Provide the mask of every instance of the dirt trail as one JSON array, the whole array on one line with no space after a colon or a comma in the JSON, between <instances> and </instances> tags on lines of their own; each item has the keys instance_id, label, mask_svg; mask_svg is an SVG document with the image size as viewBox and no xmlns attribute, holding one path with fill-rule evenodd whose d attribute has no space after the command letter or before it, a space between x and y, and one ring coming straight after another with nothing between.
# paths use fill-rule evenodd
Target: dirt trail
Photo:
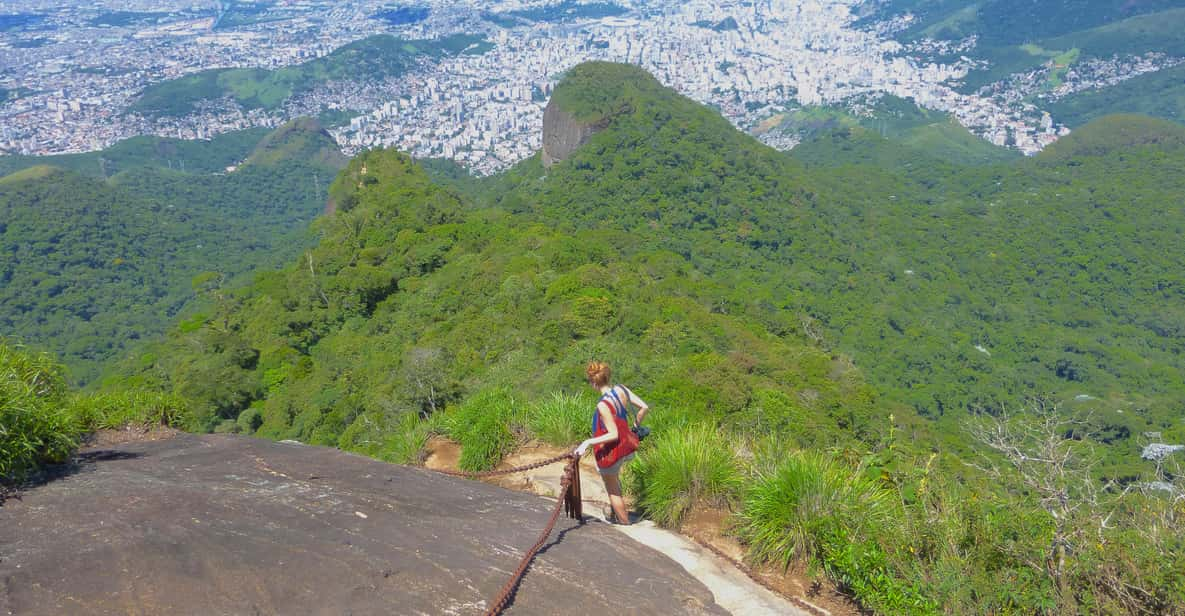
<instances>
[{"instance_id":1,"label":"dirt trail","mask_svg":"<svg viewBox=\"0 0 1185 616\"><path fill-rule=\"evenodd\" d=\"M659 527L646 519L627 526L610 525L616 530L635 540L668 556L711 590L717 603L734 615L811 615L782 596L755 582L733 564L685 536ZM808 603L816 612L833 616L848 616L859 612L841 596L821 596L820 588L798 577L759 574L763 582L796 599ZM558 495L563 465L555 464L547 467L495 478L491 481L501 486L554 498ZM693 513L684 529L692 531L695 538L709 543L739 561L743 553L739 544L719 533L722 517L713 512L701 510ZM608 505L608 498L590 455L581 460L581 483L586 515L604 523L603 509ZM425 467L432 469L455 470L460 454L459 445L446 439L433 438L428 443ZM498 468L509 468L528 464L563 453L563 448L534 444L519 449L504 460Z\"/></svg>"}]
</instances>

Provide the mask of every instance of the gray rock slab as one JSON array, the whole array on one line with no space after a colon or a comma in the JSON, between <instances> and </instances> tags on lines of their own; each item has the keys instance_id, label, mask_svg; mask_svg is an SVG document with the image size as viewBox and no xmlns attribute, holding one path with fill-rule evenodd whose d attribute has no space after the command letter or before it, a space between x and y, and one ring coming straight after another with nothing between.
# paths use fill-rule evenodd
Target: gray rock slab
<instances>
[{"instance_id":1,"label":"gray rock slab","mask_svg":"<svg viewBox=\"0 0 1185 616\"><path fill-rule=\"evenodd\" d=\"M72 473L28 490L0 507L0 614L480 614L496 595L547 522L553 501L420 469L386 464L331 449L223 435L182 435L170 440L134 443L86 453ZM506 614L632 613L637 614L724 614L709 591L672 560L602 525L561 519L551 540L528 570Z\"/></svg>"}]
</instances>

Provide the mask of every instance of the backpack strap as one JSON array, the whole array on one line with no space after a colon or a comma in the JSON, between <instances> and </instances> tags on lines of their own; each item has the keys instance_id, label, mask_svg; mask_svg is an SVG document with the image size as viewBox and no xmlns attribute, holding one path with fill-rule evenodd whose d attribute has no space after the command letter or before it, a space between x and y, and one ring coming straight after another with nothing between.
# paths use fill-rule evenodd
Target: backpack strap
<instances>
[{"instance_id":1,"label":"backpack strap","mask_svg":"<svg viewBox=\"0 0 1185 616\"><path fill-rule=\"evenodd\" d=\"M592 429L591 434L595 435L601 422L600 420L599 409L601 403L606 402L609 397L609 393L607 391L598 401L594 409L592 420ZM609 406L613 407L612 402ZM615 409L613 409L615 413Z\"/></svg>"},{"instance_id":2,"label":"backpack strap","mask_svg":"<svg viewBox=\"0 0 1185 616\"><path fill-rule=\"evenodd\" d=\"M614 416L624 419L629 420L629 406L623 403L616 390L618 386L624 388L624 386L614 385L610 390L604 393L598 401L597 405L594 409L591 433L595 435L600 425L599 407L601 402L605 402L612 398L612 402L610 402L611 411Z\"/></svg>"},{"instance_id":3,"label":"backpack strap","mask_svg":"<svg viewBox=\"0 0 1185 616\"><path fill-rule=\"evenodd\" d=\"M615 414L617 416L627 420L629 419L629 407L624 403L623 403L616 390L618 386L615 385L608 393L612 396L616 403Z\"/></svg>"}]
</instances>

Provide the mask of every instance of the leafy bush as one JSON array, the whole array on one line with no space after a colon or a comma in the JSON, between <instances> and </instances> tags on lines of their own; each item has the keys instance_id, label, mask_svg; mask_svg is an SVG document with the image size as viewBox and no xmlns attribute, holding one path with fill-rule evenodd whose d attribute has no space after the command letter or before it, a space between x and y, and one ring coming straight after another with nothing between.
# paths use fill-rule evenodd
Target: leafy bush
<instances>
[{"instance_id":1,"label":"leafy bush","mask_svg":"<svg viewBox=\"0 0 1185 616\"><path fill-rule=\"evenodd\" d=\"M25 477L40 464L64 462L77 447L81 427L65 406L63 369L47 354L29 352L18 346L11 346L0 339L0 482L17 481Z\"/></svg>"},{"instance_id":2,"label":"leafy bush","mask_svg":"<svg viewBox=\"0 0 1185 616\"><path fill-rule=\"evenodd\" d=\"M590 434L592 413L594 408L593 403L578 395L557 392L531 405L527 419L527 428L532 436L551 445L562 446L573 446L579 443Z\"/></svg>"},{"instance_id":3,"label":"leafy bush","mask_svg":"<svg viewBox=\"0 0 1185 616\"><path fill-rule=\"evenodd\" d=\"M683 517L697 502L709 501L719 505L729 503L737 496L742 484L742 471L728 437L716 428L700 424L660 433L654 441L644 442L645 451L630 468L629 480L630 490L638 495L638 504L653 521L664 526L677 526Z\"/></svg>"}]
</instances>

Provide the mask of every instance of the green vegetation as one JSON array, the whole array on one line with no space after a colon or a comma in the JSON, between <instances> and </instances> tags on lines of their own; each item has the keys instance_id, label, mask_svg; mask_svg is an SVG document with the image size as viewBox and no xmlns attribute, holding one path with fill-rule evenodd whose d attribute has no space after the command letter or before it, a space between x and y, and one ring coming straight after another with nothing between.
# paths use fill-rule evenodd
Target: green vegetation
<instances>
[{"instance_id":1,"label":"green vegetation","mask_svg":"<svg viewBox=\"0 0 1185 616\"><path fill-rule=\"evenodd\" d=\"M479 392L445 414L441 422L445 434L462 445L462 453L458 465L463 471L482 471L494 468L514 447L516 440L513 430L518 428L521 421L521 404L506 389L493 389Z\"/></svg>"},{"instance_id":2,"label":"green vegetation","mask_svg":"<svg viewBox=\"0 0 1185 616\"><path fill-rule=\"evenodd\" d=\"M959 39L975 34L978 38L974 56L989 62L989 67L972 71L959 89L968 93L1017 73L1039 69L1057 55L1080 50L1082 60L1160 52L1171 57L1185 54L1185 9L1170 0L1122 4L1100 0L1031 3L1018 0L991 0L987 2L923 0L896 0L882 6L877 15L882 16L912 12L918 19L900 37L905 41L921 37ZM1119 106L1097 112L1093 117L1119 112L1146 111L1142 106ZM1051 73L1050 87L1056 87L1064 70L1055 68ZM1074 60L1060 57L1053 63L1065 67Z\"/></svg>"},{"instance_id":3,"label":"green vegetation","mask_svg":"<svg viewBox=\"0 0 1185 616\"><path fill-rule=\"evenodd\" d=\"M246 109L276 109L293 96L309 91L321 84L333 80L381 79L400 76L414 63L421 59L466 53L480 54L489 49L488 43L475 36L457 35L436 40L408 41L385 35L377 35L342 46L329 55L294 66L274 70L256 69L219 69L205 71L150 86L141 95L138 101L129 107L129 112L153 116L184 116L192 113L201 101L230 97Z\"/></svg>"},{"instance_id":4,"label":"green vegetation","mask_svg":"<svg viewBox=\"0 0 1185 616\"><path fill-rule=\"evenodd\" d=\"M1169 11L1180 7L1172 0L1153 0L1137 3L1118 3L1107 0L1059 0L1051 2L1034 3L1023 0L988 0L984 1L962 0L894 0L881 7L881 15L913 13L917 20L900 36L904 39L927 38L959 39L973 34L979 36L979 44L984 47L1000 47L1034 42L1106 26L1136 16Z\"/></svg>"},{"instance_id":5,"label":"green vegetation","mask_svg":"<svg viewBox=\"0 0 1185 616\"><path fill-rule=\"evenodd\" d=\"M35 49L52 43L53 41L47 38L37 37L39 38L32 38L17 40L10 43L13 48L20 49ZM5 100L5 96L0 92L0 101Z\"/></svg>"},{"instance_id":6,"label":"green vegetation","mask_svg":"<svg viewBox=\"0 0 1185 616\"><path fill-rule=\"evenodd\" d=\"M1107 88L1076 93L1059 100L1050 106L1050 112L1062 122L1072 127L1077 127L1109 114L1124 112L1144 114L1178 122L1185 122L1185 63L1174 67L1139 76Z\"/></svg>"},{"instance_id":7,"label":"green vegetation","mask_svg":"<svg viewBox=\"0 0 1185 616\"><path fill-rule=\"evenodd\" d=\"M83 175L105 179L122 172L145 167L169 169L190 173L203 174L223 173L226 167L243 162L269 130L264 128L254 128L217 135L208 141L142 136L125 139L99 152L45 156L22 156L16 155L0 157L0 176L7 175L31 166L48 165L76 172Z\"/></svg>"},{"instance_id":8,"label":"green vegetation","mask_svg":"<svg viewBox=\"0 0 1185 616\"><path fill-rule=\"evenodd\" d=\"M128 425L188 425L188 413L184 399L155 392L125 391L101 394L71 394L66 387L63 367L48 354L33 352L0 338L0 488L22 481L42 465L63 463L69 459L85 433L102 428L121 428Z\"/></svg>"},{"instance_id":9,"label":"green vegetation","mask_svg":"<svg viewBox=\"0 0 1185 616\"><path fill-rule=\"evenodd\" d=\"M739 516L738 534L750 546L750 557L759 562L773 562L785 567L806 555L821 562L831 575L853 591L868 606L880 613L937 612L937 603L926 599L913 587L888 572L882 539L889 529L891 514L890 494L873 480L822 452L783 454L767 463L771 468L758 473L747 489Z\"/></svg>"},{"instance_id":10,"label":"green vegetation","mask_svg":"<svg viewBox=\"0 0 1185 616\"><path fill-rule=\"evenodd\" d=\"M596 401L584 396L556 392L531 404L527 421L527 428L532 435L539 440L555 446L568 446L582 441L589 434L591 417L589 409Z\"/></svg>"},{"instance_id":11,"label":"green vegetation","mask_svg":"<svg viewBox=\"0 0 1185 616\"><path fill-rule=\"evenodd\" d=\"M278 130L258 144L238 171L223 175L202 175L152 167L133 167L143 148L125 143L113 150L112 164L129 166L106 182L46 165L30 167L0 179L0 254L6 255L0 265L0 333L54 352L70 366L73 381L93 381L105 361L120 353L129 344L162 331L199 292L206 302L224 301L218 282L195 289L190 280L204 271L218 271L217 282L293 257L308 240L302 227L325 206L327 184L342 162L334 144L315 124L300 120ZM163 143L174 146L192 162L208 151L203 147ZM213 153L206 160L221 162Z\"/></svg>"},{"instance_id":12,"label":"green vegetation","mask_svg":"<svg viewBox=\"0 0 1185 616\"><path fill-rule=\"evenodd\" d=\"M66 391L60 367L46 354L31 353L0 339L0 483L22 479L40 464L64 461L77 445L78 428L65 407Z\"/></svg>"},{"instance_id":13,"label":"green vegetation","mask_svg":"<svg viewBox=\"0 0 1185 616\"><path fill-rule=\"evenodd\" d=\"M736 501L741 485L741 469L731 442L712 425L676 426L662 434L651 447L650 441L644 441L636 461L628 467L627 482L629 491L638 495L637 505L646 513L647 517L664 526L677 526L694 505L703 504L726 507Z\"/></svg>"},{"instance_id":14,"label":"green vegetation","mask_svg":"<svg viewBox=\"0 0 1185 616\"><path fill-rule=\"evenodd\" d=\"M785 112L772 130L792 133L807 142L807 147L793 149L793 155L805 161L828 164L839 161L854 162L853 155L869 163L875 158L880 166L898 167L900 163L926 161L976 164L1014 160L1020 156L1014 151L994 145L974 135L947 114L922 109L911 101L886 94L863 105L866 111L858 116L841 107L808 107ZM860 146L844 148L845 153L837 158L830 154L838 150L832 147L820 148L811 142L839 132L839 139L857 139ZM875 139L862 131L869 131L890 141L879 148L864 142ZM820 154L836 160L819 160Z\"/></svg>"},{"instance_id":15,"label":"green vegetation","mask_svg":"<svg viewBox=\"0 0 1185 616\"><path fill-rule=\"evenodd\" d=\"M157 22L162 19L167 17L169 13L157 12L113 11L111 12L105 12L98 16L90 20L90 25L102 27L120 27L144 24L150 22Z\"/></svg>"},{"instance_id":16,"label":"green vegetation","mask_svg":"<svg viewBox=\"0 0 1185 616\"><path fill-rule=\"evenodd\" d=\"M532 21L541 22L555 22L559 23L583 19L596 19L624 14L628 10L616 4L604 2L577 2L570 0L564 0L553 4L547 4L537 7L510 11L505 14Z\"/></svg>"},{"instance_id":17,"label":"green vegetation","mask_svg":"<svg viewBox=\"0 0 1185 616\"><path fill-rule=\"evenodd\" d=\"M331 445L394 461L417 462L429 434L445 434L461 443L463 469L489 469L527 438L572 445L587 433L593 402L578 376L586 360L602 357L653 406L651 435L626 480L652 519L675 526L698 505L733 508L735 529L755 563L811 563L879 613L1173 613L1185 610L1185 506L1180 469L1138 459L1147 431L1170 443L1184 442L1185 256L1176 248L1185 226L1178 196L1185 191L1185 127L1145 117L1107 117L1081 128L1038 157L1022 159L920 153L947 121L890 98L884 128L839 124L788 156L764 147L707 109L679 96L636 67L593 63L575 67L554 92L558 104L602 129L565 161L544 170L537 156L500 175L478 180L433 162L436 183L422 167L395 151L370 151L352 160L328 189L334 212L314 222L317 243L237 289L216 273L198 274L191 286L207 300L164 336L125 354L100 395L156 391L161 404L139 404L146 416L180 417L191 427ZM272 160L267 150L252 157L246 168ZM277 134L268 147L284 150L289 138Z\"/></svg>"}]
</instances>

